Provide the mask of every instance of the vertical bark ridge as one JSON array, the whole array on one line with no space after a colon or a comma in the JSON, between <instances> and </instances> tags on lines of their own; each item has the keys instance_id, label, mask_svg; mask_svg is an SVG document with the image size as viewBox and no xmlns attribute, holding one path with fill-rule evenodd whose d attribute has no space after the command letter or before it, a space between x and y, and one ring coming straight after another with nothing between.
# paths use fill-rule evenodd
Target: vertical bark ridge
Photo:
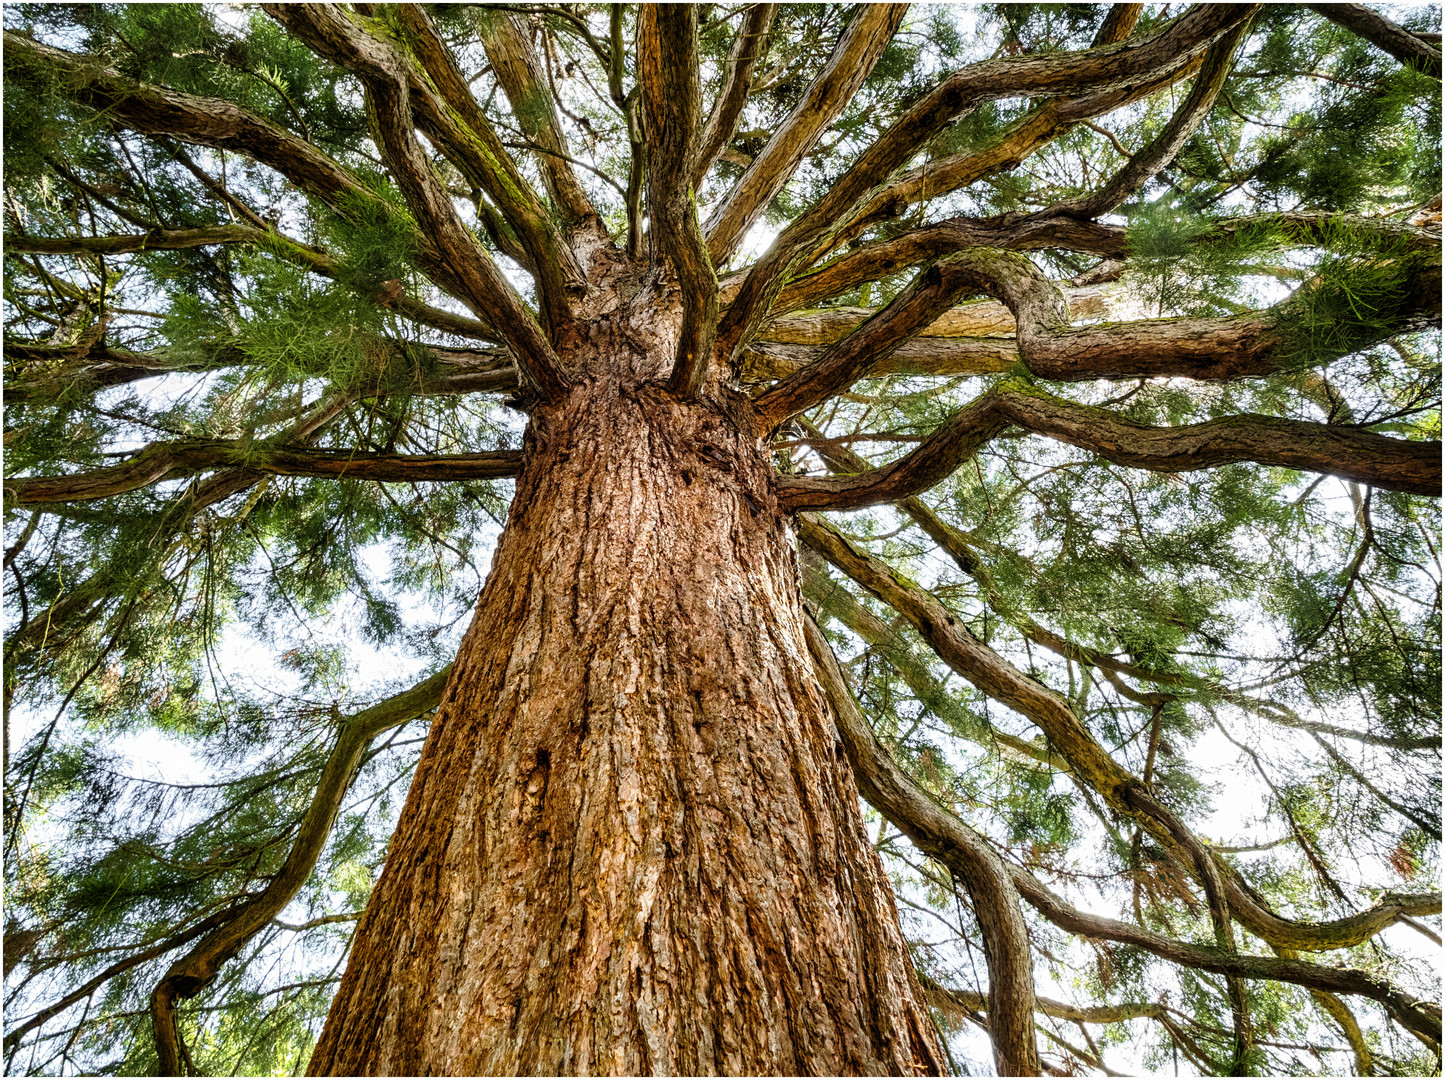
<instances>
[{"instance_id":1,"label":"vertical bark ridge","mask_svg":"<svg viewBox=\"0 0 1445 1080\"><path fill-rule=\"evenodd\" d=\"M856 786L806 652L792 540L772 493L771 468L742 405L688 403L636 377L588 382L535 417L512 515L418 768L386 868L360 926L351 961L311 1065L312 1074L710 1073L817 1074L939 1072L940 1058L901 936L891 891L862 825ZM613 357L613 370L655 370L655 364Z\"/></svg>"}]
</instances>

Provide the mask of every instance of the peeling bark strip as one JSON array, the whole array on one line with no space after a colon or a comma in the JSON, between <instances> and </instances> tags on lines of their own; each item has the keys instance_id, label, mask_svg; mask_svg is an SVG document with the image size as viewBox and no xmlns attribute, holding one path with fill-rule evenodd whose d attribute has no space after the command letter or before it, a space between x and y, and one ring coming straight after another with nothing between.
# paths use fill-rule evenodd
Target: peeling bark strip
<instances>
[{"instance_id":1,"label":"peeling bark strip","mask_svg":"<svg viewBox=\"0 0 1445 1080\"><path fill-rule=\"evenodd\" d=\"M359 927L353 954L310 1067L312 1074L732 1073L804 1075L938 1073L942 1062L898 927L890 889L857 812L857 792L808 659L790 535L772 494L772 470L743 401L684 404L657 385L615 376L588 381L534 419L511 516L421 760L381 879ZM588 364L599 372L633 367L618 334ZM648 359L645 375L656 378L667 351Z\"/></svg>"}]
</instances>

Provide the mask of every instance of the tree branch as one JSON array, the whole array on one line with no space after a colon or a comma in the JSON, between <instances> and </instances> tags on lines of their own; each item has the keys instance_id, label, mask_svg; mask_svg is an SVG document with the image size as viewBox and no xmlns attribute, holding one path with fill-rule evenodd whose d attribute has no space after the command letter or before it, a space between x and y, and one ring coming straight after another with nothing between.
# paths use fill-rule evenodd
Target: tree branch
<instances>
[{"instance_id":1,"label":"tree branch","mask_svg":"<svg viewBox=\"0 0 1445 1080\"><path fill-rule=\"evenodd\" d=\"M780 4L755 3L748 9L734 39L727 62L725 80L703 130L692 173L693 190L700 189L710 167L736 134L748 97L756 67L767 48L772 24Z\"/></svg>"},{"instance_id":2,"label":"tree branch","mask_svg":"<svg viewBox=\"0 0 1445 1080\"><path fill-rule=\"evenodd\" d=\"M1032 767L1044 767L1057 772L1068 772L1068 763L1045 747L999 730L984 719L962 708L948 688L931 673L925 662L916 656L897 630L874 615L826 572L822 557L804 544L800 550L804 594L820 615L836 619L862 640L883 655L921 702L977 744Z\"/></svg>"},{"instance_id":3,"label":"tree branch","mask_svg":"<svg viewBox=\"0 0 1445 1080\"><path fill-rule=\"evenodd\" d=\"M221 966L237 955L250 939L284 909L311 874L325 846L346 791L372 740L380 733L437 708L452 670L449 665L410 689L340 721L335 741L286 860L262 891L213 930L170 967L150 997L152 1024L158 1050L160 1076L181 1075L181 1046L175 1023L176 999L193 997L214 979Z\"/></svg>"},{"instance_id":4,"label":"tree branch","mask_svg":"<svg viewBox=\"0 0 1445 1080\"><path fill-rule=\"evenodd\" d=\"M1019 897L1006 867L990 843L934 804L895 764L876 739L850 693L824 634L810 615L803 624L815 671L835 714L842 743L853 766L862 796L911 838L922 850L954 871L969 894L983 939L989 978L988 1009L997 1073L1001 1076L1038 1076L1040 1071L1033 1028L1034 994L1031 951L1027 929L1019 909ZM932 815L932 821L918 822L915 815Z\"/></svg>"},{"instance_id":5,"label":"tree branch","mask_svg":"<svg viewBox=\"0 0 1445 1080\"><path fill-rule=\"evenodd\" d=\"M855 234L883 208L917 200L901 194L901 181L879 186L945 124L967 114L983 102L1005 96L1046 96L1062 92L1091 91L1092 97L1071 99L1071 113L1065 117L1058 102L1037 112L981 155L966 155L971 163L948 183L956 187L1023 155L1084 119L1154 91L1154 82L1166 83L1222 35L1249 18L1255 9L1248 5L1198 5L1153 36L1131 45L1110 45L1080 53L1004 58L971 65L949 77L905 114L861 156L812 208L786 228L750 272L719 330L720 347L731 359L755 334L796 261L813 261L833 244ZM928 165L921 174L931 178L936 166Z\"/></svg>"},{"instance_id":6,"label":"tree branch","mask_svg":"<svg viewBox=\"0 0 1445 1080\"><path fill-rule=\"evenodd\" d=\"M1403 63L1437 79L1441 78L1442 56L1439 50L1365 5L1346 3L1319 3L1304 5L1327 19L1352 31Z\"/></svg>"},{"instance_id":7,"label":"tree branch","mask_svg":"<svg viewBox=\"0 0 1445 1080\"><path fill-rule=\"evenodd\" d=\"M937 484L1010 425L1078 446L1114 463L1154 471L1175 473L1244 462L1321 472L1393 490L1439 496L1441 489L1441 443L1394 439L1362 429L1246 413L1178 427L1154 427L1129 420L1109 410L1070 402L1014 380L985 393L955 414L919 447L890 465L853 475L828 477L780 476L775 481L780 504L790 509L850 510L901 499Z\"/></svg>"},{"instance_id":8,"label":"tree branch","mask_svg":"<svg viewBox=\"0 0 1445 1080\"><path fill-rule=\"evenodd\" d=\"M840 37L830 59L723 202L710 217L704 229L712 264L721 266L732 255L740 241L811 150L828 126L836 119L860 87L902 21L906 4L869 4L853 9L856 13Z\"/></svg>"},{"instance_id":9,"label":"tree branch","mask_svg":"<svg viewBox=\"0 0 1445 1080\"><path fill-rule=\"evenodd\" d=\"M322 56L342 64L365 85L377 143L421 230L429 237L456 276L466 302L496 328L544 400L559 400L571 384L554 350L517 293L457 214L422 150L413 127L407 62L388 41L366 30L349 15L328 4L267 5L268 13ZM560 288L543 273L540 288L546 304L565 307Z\"/></svg>"},{"instance_id":10,"label":"tree branch","mask_svg":"<svg viewBox=\"0 0 1445 1080\"><path fill-rule=\"evenodd\" d=\"M967 252L938 260L920 273L889 305L831 348L814 364L786 378L754 399L761 429L766 431L850 385L905 341L914 336L948 310L960 296L977 287L978 276L973 269L974 256Z\"/></svg>"},{"instance_id":11,"label":"tree branch","mask_svg":"<svg viewBox=\"0 0 1445 1080\"><path fill-rule=\"evenodd\" d=\"M1130 799L1130 790L1143 786L1098 743L1063 697L1018 670L972 634L940 601L867 553L859 550L819 519L807 514L798 516L799 537L850 578L907 618L945 663L986 694L1039 725L1053 749L1069 762L1075 783L1100 796L1111 809L1138 823L1187 870L1194 869L1194 857L1179 846L1175 833L1183 829L1169 810L1156 804L1145 808ZM1219 865L1224 893L1231 913L1246 929L1276 946L1311 951L1350 947L1372 937L1403 915L1439 910L1440 895L1392 899L1371 909L1325 923L1309 924L1286 920L1262 907L1227 864Z\"/></svg>"},{"instance_id":12,"label":"tree branch","mask_svg":"<svg viewBox=\"0 0 1445 1080\"><path fill-rule=\"evenodd\" d=\"M515 15L509 12L496 12L479 23L480 35L494 74L504 90L523 133L542 148L536 159L549 194L564 220L572 225L597 218L597 211L569 165L571 153L558 119L552 94L543 77L543 69L531 41Z\"/></svg>"},{"instance_id":13,"label":"tree branch","mask_svg":"<svg viewBox=\"0 0 1445 1080\"><path fill-rule=\"evenodd\" d=\"M197 145L240 151L273 169L344 216L347 197L371 206L380 202L357 177L309 143L227 100L183 93L129 79L93 58L44 45L26 36L6 31L3 40L8 74L58 74L65 94L144 134L172 136Z\"/></svg>"},{"instance_id":14,"label":"tree branch","mask_svg":"<svg viewBox=\"0 0 1445 1080\"><path fill-rule=\"evenodd\" d=\"M691 179L697 154L701 93L697 51L697 6L689 4L650 4L638 9L639 72L648 155L647 192L655 248L654 259L664 254L672 264L681 292L683 316L668 388L684 398L696 397L705 380L717 322L718 303L716 278L698 219Z\"/></svg>"},{"instance_id":15,"label":"tree branch","mask_svg":"<svg viewBox=\"0 0 1445 1080\"><path fill-rule=\"evenodd\" d=\"M1441 444L1437 441L1410 441L1378 435L1365 429L1246 414L1170 428L1154 427L1130 421L1106 409L1079 405L1018 384L999 390L999 410L1023 429L1076 445L1117 464L1163 472L1179 472L1245 461L1329 474L1387 489L1437 496L1441 493Z\"/></svg>"},{"instance_id":16,"label":"tree branch","mask_svg":"<svg viewBox=\"0 0 1445 1080\"><path fill-rule=\"evenodd\" d=\"M35 505L101 499L227 465L275 475L329 477L379 481L436 481L514 477L521 464L522 452L505 450L459 455L409 455L362 453L347 451L256 447L242 440L151 443L120 464L81 473L4 479L5 500L16 505Z\"/></svg>"}]
</instances>

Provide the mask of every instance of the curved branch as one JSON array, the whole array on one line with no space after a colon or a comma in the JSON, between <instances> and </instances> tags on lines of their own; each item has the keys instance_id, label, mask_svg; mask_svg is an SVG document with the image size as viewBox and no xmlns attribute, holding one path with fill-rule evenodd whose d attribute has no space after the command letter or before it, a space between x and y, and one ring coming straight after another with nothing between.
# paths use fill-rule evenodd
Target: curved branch
<instances>
[{"instance_id":1,"label":"curved branch","mask_svg":"<svg viewBox=\"0 0 1445 1080\"><path fill-rule=\"evenodd\" d=\"M1069 402L1016 383L1000 391L998 409L1011 421L1024 429L1078 446L1117 464L1163 472L1180 472L1238 462L1252 462L1329 474L1378 487L1424 495L1441 494L1441 443L1390 438L1360 428L1247 414L1176 427L1153 427L1128 420L1108 410Z\"/></svg>"},{"instance_id":2,"label":"curved branch","mask_svg":"<svg viewBox=\"0 0 1445 1080\"><path fill-rule=\"evenodd\" d=\"M84 983L55 1002L29 1017L5 1035L4 1045L7 1052L12 1051L23 1036L92 994L112 978L184 945L207 933L234 916L244 905L244 901L211 915L195 925L171 937L113 963Z\"/></svg>"},{"instance_id":3,"label":"curved branch","mask_svg":"<svg viewBox=\"0 0 1445 1080\"><path fill-rule=\"evenodd\" d=\"M1063 930L1097 940L1109 940L1136 947L1174 963L1218 974L1285 982L1327 992L1363 996L1381 1003L1404 1027L1439 1041L1442 1022L1436 1004L1411 997L1388 982L1356 969L1331 967L1287 958L1225 953L1211 947L1182 942L1115 919L1083 912L1057 896L1023 867L1009 867L1020 897L1050 922Z\"/></svg>"},{"instance_id":4,"label":"curved branch","mask_svg":"<svg viewBox=\"0 0 1445 1080\"><path fill-rule=\"evenodd\" d=\"M818 202L780 234L763 258L751 269L719 331L720 346L731 359L754 336L795 263L805 256L810 262L831 246L857 233L878 215L917 199L903 194L907 180L882 183L944 125L997 97L1032 97L1089 91L1090 95L1053 103L1029 117L981 154L966 154L962 171L936 188L939 162L916 170L935 193L965 184L1021 157L1090 116L1138 99L1173 80L1219 37L1248 19L1256 8L1250 5L1197 5L1156 34L1130 45L1113 44L1081 52L996 59L966 67L949 77L913 107L861 155Z\"/></svg>"},{"instance_id":5,"label":"curved branch","mask_svg":"<svg viewBox=\"0 0 1445 1080\"><path fill-rule=\"evenodd\" d=\"M545 401L560 399L571 383L549 341L513 287L460 218L422 150L413 126L407 61L389 41L364 29L349 15L332 6L317 4L266 5L269 14L322 56L343 63L365 86L377 144L419 225L456 276L467 304L493 324ZM544 310L550 310L554 329L566 310L561 286L539 267Z\"/></svg>"},{"instance_id":6,"label":"curved branch","mask_svg":"<svg viewBox=\"0 0 1445 1080\"><path fill-rule=\"evenodd\" d=\"M946 663L981 691L1036 723L1048 738L1051 747L1069 762L1074 782L1098 794L1112 810L1136 822L1187 870L1195 868L1193 855L1181 847L1174 833L1186 831L1166 808L1154 804L1145 807L1130 798L1130 791L1144 788L1136 778L1114 760L1080 721L1066 699L1023 673L974 636L942 603L883 563L857 548L814 516L799 515L799 537L850 578L903 615ZM1439 910L1440 896L1392 897L1370 909L1326 923L1308 924L1284 919L1261 906L1230 866L1220 863L1219 868L1230 913L1244 928L1278 947L1313 951L1350 947L1372 937L1404 915Z\"/></svg>"},{"instance_id":7,"label":"curved branch","mask_svg":"<svg viewBox=\"0 0 1445 1080\"><path fill-rule=\"evenodd\" d=\"M262 891L210 932L187 953L173 963L151 995L150 1006L159 1059L159 1075L181 1075L181 1047L175 1024L175 1001L194 996L213 980L222 965L236 956L250 939L284 909L315 869L352 778L372 740L382 732L430 711L438 706L452 669L450 665L411 688L339 722L335 741L286 860Z\"/></svg>"},{"instance_id":8,"label":"curved branch","mask_svg":"<svg viewBox=\"0 0 1445 1080\"><path fill-rule=\"evenodd\" d=\"M988 1011L997 1072L1001 1076L1038 1076L1040 1071L1033 1029L1034 993L1030 942L1010 873L990 843L937 806L900 770L877 741L849 691L825 636L810 615L804 619L805 635L819 681L834 711L843 748L852 762L862 796L903 831L925 852L953 870L968 891L984 942L989 979ZM917 821L919 815L931 815L931 820Z\"/></svg>"},{"instance_id":9,"label":"curved branch","mask_svg":"<svg viewBox=\"0 0 1445 1080\"><path fill-rule=\"evenodd\" d=\"M3 487L7 504L34 505L99 499L144 488L153 484L225 466L278 475L328 477L378 481L442 481L516 476L523 452L506 450L460 455L398 455L329 450L258 448L242 440L151 443L120 464L77 474L5 479Z\"/></svg>"},{"instance_id":10,"label":"curved branch","mask_svg":"<svg viewBox=\"0 0 1445 1080\"><path fill-rule=\"evenodd\" d=\"M1027 257L991 247L961 251L945 260L972 288L999 298L1014 316L1020 357L1032 374L1052 381L1169 377L1220 380L1273 375L1299 365L1295 325L1303 316L1312 282L1275 308L1222 318L1171 318L1138 320L1071 328L1069 296L1090 294L1072 290L1067 294L1047 279ZM1439 320L1441 308L1441 265L1437 238L1434 247L1407 254L1391 311L1377 313L1389 322L1371 329L1368 339L1344 333L1335 335L1340 342L1315 362L1368 346L1408 326ZM953 334L1007 332L1000 310L982 305L966 305L947 315L934 332ZM840 329L867 313L836 309L823 314L778 320L767 336L776 339L793 327L827 319ZM965 321L974 312L990 317L989 330ZM1420 233L1421 244L1430 244L1431 233ZM1302 230L1320 226L1301 222Z\"/></svg>"},{"instance_id":11,"label":"curved branch","mask_svg":"<svg viewBox=\"0 0 1445 1080\"><path fill-rule=\"evenodd\" d=\"M1380 1002L1405 1026L1439 1041L1441 1022L1437 1006L1414 998L1385 981L1358 970L1323 966L1291 959L1244 955L1175 940L1124 922L1081 912L1056 896L1024 868L1009 865L1008 872L1018 896L1059 928L1093 939L1112 940L1137 947L1183 966L1235 977L1281 981L1330 992L1365 996ZM979 844L997 859L989 843L940 806L895 764L857 712L845 706L836 710L842 745L866 799L918 846L963 877ZM809 646L817 659L819 649L814 634L826 649L826 640L810 621Z\"/></svg>"},{"instance_id":12,"label":"curved branch","mask_svg":"<svg viewBox=\"0 0 1445 1080\"><path fill-rule=\"evenodd\" d=\"M1347 3L1317 3L1304 5L1327 19L1352 31L1401 62L1437 79L1441 78L1442 56L1439 50L1377 12L1363 5Z\"/></svg>"},{"instance_id":13,"label":"curved branch","mask_svg":"<svg viewBox=\"0 0 1445 1080\"><path fill-rule=\"evenodd\" d=\"M918 447L894 463L857 474L831 477L779 476L775 481L780 505L792 510L816 509L839 510L860 508L898 500L931 488L951 474L983 446L1010 426L1010 420L1000 413L997 394L989 391L958 411Z\"/></svg>"},{"instance_id":14,"label":"curved branch","mask_svg":"<svg viewBox=\"0 0 1445 1080\"><path fill-rule=\"evenodd\" d=\"M863 376L873 364L891 354L897 347L934 322L962 295L977 287L978 276L973 269L974 257L968 252L942 259L927 267L885 308L825 352L817 362L776 384L754 400L761 428L765 431L832 395Z\"/></svg>"},{"instance_id":15,"label":"curved branch","mask_svg":"<svg viewBox=\"0 0 1445 1080\"><path fill-rule=\"evenodd\" d=\"M1243 462L1305 470L1339 476L1378 487L1424 495L1441 494L1441 443L1390 438L1361 428L1246 414L1175 427L1154 427L1129 420L1107 409L1069 402L1013 379L989 391L962 409L917 448L894 463L854 475L828 477L780 476L775 480L780 503L790 509L856 509L909 496L935 485L1010 425L1080 447L1118 465L1174 473Z\"/></svg>"}]
</instances>

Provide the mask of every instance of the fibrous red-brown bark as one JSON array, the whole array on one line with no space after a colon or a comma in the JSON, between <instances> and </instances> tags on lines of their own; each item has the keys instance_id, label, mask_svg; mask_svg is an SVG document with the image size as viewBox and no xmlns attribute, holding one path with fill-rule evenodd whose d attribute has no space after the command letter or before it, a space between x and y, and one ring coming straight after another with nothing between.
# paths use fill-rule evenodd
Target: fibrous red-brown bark
<instances>
[{"instance_id":1,"label":"fibrous red-brown bark","mask_svg":"<svg viewBox=\"0 0 1445 1080\"><path fill-rule=\"evenodd\" d=\"M718 1073L769 1074L938 1073L938 1050L899 930L892 894L862 826L856 786L806 648L792 537L775 499L770 465L745 398L711 388L697 401L683 401L662 384L676 350L652 309L595 321L567 361L582 378L565 399L535 412L511 517L426 746L384 871L360 927L348 969L310 1066L312 1074Z\"/></svg>"}]
</instances>

